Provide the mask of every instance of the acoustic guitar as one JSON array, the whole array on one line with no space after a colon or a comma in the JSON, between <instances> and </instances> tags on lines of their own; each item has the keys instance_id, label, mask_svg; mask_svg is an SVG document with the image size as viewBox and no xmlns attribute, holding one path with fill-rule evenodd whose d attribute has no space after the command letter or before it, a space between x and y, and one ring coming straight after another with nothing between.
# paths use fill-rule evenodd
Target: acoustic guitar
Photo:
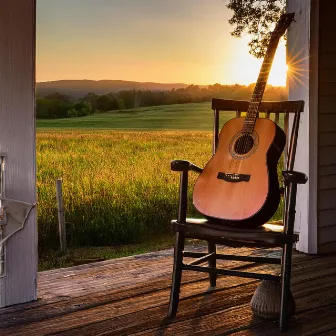
<instances>
[{"instance_id":1,"label":"acoustic guitar","mask_svg":"<svg viewBox=\"0 0 336 336\"><path fill-rule=\"evenodd\" d=\"M223 127L220 133L218 145L216 152L201 173L194 186L193 202L197 210L207 217L221 224L230 225L237 225L245 227L256 227L265 223L273 216L279 205L280 195L277 171L277 164L285 146L286 136L283 130L270 119L258 118L258 112L276 50L281 37L294 19L294 13L288 13L281 16L271 36L269 44L249 106L246 117L234 118L228 121Z\"/></svg>"}]
</instances>

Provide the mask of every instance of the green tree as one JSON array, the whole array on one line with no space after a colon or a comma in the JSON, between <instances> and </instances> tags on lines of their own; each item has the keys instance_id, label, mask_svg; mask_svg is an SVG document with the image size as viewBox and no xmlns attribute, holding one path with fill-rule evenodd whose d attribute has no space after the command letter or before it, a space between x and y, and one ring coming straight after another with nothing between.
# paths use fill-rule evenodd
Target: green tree
<instances>
[{"instance_id":1,"label":"green tree","mask_svg":"<svg viewBox=\"0 0 336 336\"><path fill-rule=\"evenodd\" d=\"M41 97L37 97L36 102L36 118L50 118L50 115L51 101L47 99Z\"/></svg>"},{"instance_id":2,"label":"green tree","mask_svg":"<svg viewBox=\"0 0 336 336\"><path fill-rule=\"evenodd\" d=\"M77 112L77 116L85 116L89 115L93 113L93 110L90 102L82 101L80 101L74 105L74 108Z\"/></svg>"},{"instance_id":3,"label":"green tree","mask_svg":"<svg viewBox=\"0 0 336 336\"><path fill-rule=\"evenodd\" d=\"M50 94L44 97L47 99L52 100L56 100L65 103L70 103L71 99L70 96L56 92L51 94Z\"/></svg>"},{"instance_id":4,"label":"green tree","mask_svg":"<svg viewBox=\"0 0 336 336\"><path fill-rule=\"evenodd\" d=\"M249 43L249 53L258 58L264 57L270 37L270 33L274 27L274 22L276 22L284 11L286 0L262 0L258 1L254 0L229 0L227 7L233 11L233 16L228 22L235 27L231 34L236 37L240 37L245 34L251 35L251 39Z\"/></svg>"},{"instance_id":5,"label":"green tree","mask_svg":"<svg viewBox=\"0 0 336 336\"><path fill-rule=\"evenodd\" d=\"M93 112L98 109L97 105L97 101L99 97L100 96L96 94L91 92L87 94L80 100L82 101L89 102L91 105Z\"/></svg>"},{"instance_id":6,"label":"green tree","mask_svg":"<svg viewBox=\"0 0 336 336\"><path fill-rule=\"evenodd\" d=\"M101 95L97 100L97 109L101 111L109 111L111 109L112 101L111 96L109 95Z\"/></svg>"}]
</instances>

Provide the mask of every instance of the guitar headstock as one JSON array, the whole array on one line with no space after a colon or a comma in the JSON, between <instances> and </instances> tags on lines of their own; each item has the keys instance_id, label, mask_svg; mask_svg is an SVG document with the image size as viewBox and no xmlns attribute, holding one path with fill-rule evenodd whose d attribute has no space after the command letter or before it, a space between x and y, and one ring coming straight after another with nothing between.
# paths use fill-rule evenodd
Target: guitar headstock
<instances>
[{"instance_id":1,"label":"guitar headstock","mask_svg":"<svg viewBox=\"0 0 336 336\"><path fill-rule=\"evenodd\" d=\"M278 22L277 23L275 28L272 34L282 36L290 25L294 19L295 13L285 13L287 14L282 14Z\"/></svg>"}]
</instances>

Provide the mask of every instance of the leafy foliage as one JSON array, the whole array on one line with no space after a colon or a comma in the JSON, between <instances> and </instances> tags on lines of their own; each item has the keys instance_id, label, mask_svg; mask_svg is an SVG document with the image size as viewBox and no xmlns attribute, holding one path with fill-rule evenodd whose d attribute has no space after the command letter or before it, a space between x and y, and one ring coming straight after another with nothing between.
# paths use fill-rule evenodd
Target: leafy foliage
<instances>
[{"instance_id":1,"label":"leafy foliage","mask_svg":"<svg viewBox=\"0 0 336 336\"><path fill-rule=\"evenodd\" d=\"M228 22L235 27L231 34L236 37L240 37L245 34L251 35L251 39L249 43L249 53L258 58L264 57L270 37L270 33L274 27L274 23L278 20L280 16L284 11L286 0L262 0L258 1L254 0L229 0L227 7L233 11L233 16Z\"/></svg>"},{"instance_id":2,"label":"leafy foliage","mask_svg":"<svg viewBox=\"0 0 336 336\"><path fill-rule=\"evenodd\" d=\"M36 103L37 119L44 119L68 118L86 116L94 113L145 107L177 104L196 103L209 102L213 98L220 98L244 100L249 100L252 94L254 88L254 84L248 85L225 85L216 84L203 87L196 85L191 85L185 88L174 89L165 91L137 90L126 90L114 93L105 94L100 96L93 93L86 94L83 98L78 101L71 101L70 97L65 96L55 93L44 98L38 97ZM265 91L264 100L282 100L286 99L286 90L282 87L268 85Z\"/></svg>"},{"instance_id":3,"label":"leafy foliage","mask_svg":"<svg viewBox=\"0 0 336 336\"><path fill-rule=\"evenodd\" d=\"M53 119L60 118L77 117L91 115L94 111L91 102L83 100L76 102L71 101L71 97L56 92L45 97L37 97L36 102L36 117L39 119Z\"/></svg>"}]
</instances>

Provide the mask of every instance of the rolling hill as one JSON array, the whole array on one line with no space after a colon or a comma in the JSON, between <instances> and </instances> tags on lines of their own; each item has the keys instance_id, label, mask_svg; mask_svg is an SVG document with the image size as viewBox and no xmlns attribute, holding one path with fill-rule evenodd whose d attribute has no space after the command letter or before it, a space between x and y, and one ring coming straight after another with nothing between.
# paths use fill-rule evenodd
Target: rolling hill
<instances>
[{"instance_id":1,"label":"rolling hill","mask_svg":"<svg viewBox=\"0 0 336 336\"><path fill-rule=\"evenodd\" d=\"M134 89L139 90L169 90L173 89L184 88L188 86L188 84L178 83L171 83L167 84L163 83L147 82L141 82L118 80L101 80L97 81L91 80L60 80L56 81L40 82L36 84L37 95L44 97L45 96L57 92L68 95L75 98L79 98L90 92L100 95L123 90L130 90Z\"/></svg>"}]
</instances>

